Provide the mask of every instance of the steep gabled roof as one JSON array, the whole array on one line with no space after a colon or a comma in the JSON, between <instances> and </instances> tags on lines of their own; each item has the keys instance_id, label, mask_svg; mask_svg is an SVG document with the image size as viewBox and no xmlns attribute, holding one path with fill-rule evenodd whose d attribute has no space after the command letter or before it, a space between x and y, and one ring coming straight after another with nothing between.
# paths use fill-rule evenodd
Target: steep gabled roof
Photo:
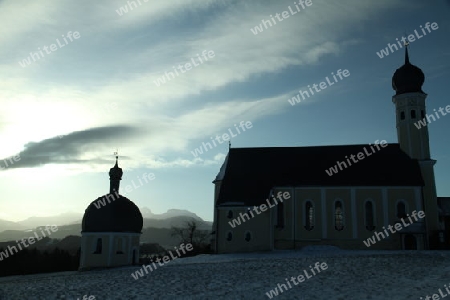
<instances>
[{"instance_id":1,"label":"steep gabled roof","mask_svg":"<svg viewBox=\"0 0 450 300\"><path fill-rule=\"evenodd\" d=\"M227 202L243 202L247 205L258 205L264 202L273 186L293 186L297 187L332 186L424 186L418 161L412 159L400 149L399 144L390 144L369 156L365 155L364 159L345 168L330 176L324 171L343 161L352 154L356 155L360 152L364 152L364 147L372 154L370 147L367 144L363 145L321 146L313 147L280 147L258 148L231 148L226 161L220 172L222 182L218 201L218 205Z\"/></svg>"}]
</instances>

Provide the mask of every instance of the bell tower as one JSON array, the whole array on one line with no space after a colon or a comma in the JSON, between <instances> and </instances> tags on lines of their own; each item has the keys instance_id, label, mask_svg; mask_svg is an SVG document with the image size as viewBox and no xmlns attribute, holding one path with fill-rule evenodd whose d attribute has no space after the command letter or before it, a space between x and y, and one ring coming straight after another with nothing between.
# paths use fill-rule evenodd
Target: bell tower
<instances>
[{"instance_id":1,"label":"bell tower","mask_svg":"<svg viewBox=\"0 0 450 300\"><path fill-rule=\"evenodd\" d=\"M111 168L109 172L110 180L110 194L114 194L115 192L119 193L119 188L123 173L122 168L119 168L118 163L118 152L115 152L116 158L116 162L113 168Z\"/></svg>"},{"instance_id":2,"label":"bell tower","mask_svg":"<svg viewBox=\"0 0 450 300\"><path fill-rule=\"evenodd\" d=\"M439 229L438 209L436 187L434 173L434 167L436 160L431 159L430 152L428 126L427 128L426 107L425 102L427 94L422 91L422 87L425 77L421 69L411 64L409 60L408 48L405 44L405 64L395 71L392 80L392 86L396 93L392 98L396 108L396 123L398 140L401 149L413 159L417 160L420 166L422 175L425 185L422 192L424 204L426 224L428 233ZM426 122L421 124L419 121Z\"/></svg>"},{"instance_id":3,"label":"bell tower","mask_svg":"<svg viewBox=\"0 0 450 300\"><path fill-rule=\"evenodd\" d=\"M393 88L396 92L392 100L396 106L396 122L398 141L402 150L408 154L411 158L421 160L430 159L429 138L427 126L420 125L418 121L425 118L426 112L425 101L427 94L422 91L422 86L424 82L424 75L421 69L413 65L409 62L408 49L406 46L405 59L405 64L397 70L394 74L392 81Z\"/></svg>"}]
</instances>

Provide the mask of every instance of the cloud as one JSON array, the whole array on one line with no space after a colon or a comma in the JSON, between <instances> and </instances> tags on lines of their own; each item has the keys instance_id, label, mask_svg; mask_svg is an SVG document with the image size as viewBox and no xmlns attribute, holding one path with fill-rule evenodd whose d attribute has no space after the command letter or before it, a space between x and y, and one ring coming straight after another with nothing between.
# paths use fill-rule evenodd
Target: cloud
<instances>
[{"instance_id":1,"label":"cloud","mask_svg":"<svg viewBox=\"0 0 450 300\"><path fill-rule=\"evenodd\" d=\"M191 160L189 159L179 158L172 160L167 160L163 158L152 158L146 161L146 166L153 169L163 168L184 167L203 166L218 165L222 164L226 156L226 155L222 153L218 153L211 159L204 159L200 157L195 158Z\"/></svg>"},{"instance_id":2,"label":"cloud","mask_svg":"<svg viewBox=\"0 0 450 300\"><path fill-rule=\"evenodd\" d=\"M257 97L251 90L243 88L242 97L227 97L228 89L234 85L245 85L268 75L275 75L289 68L299 68L319 63L325 55L338 56L357 42L351 34L356 21L364 26L363 20L399 4L395 1L389 3L344 1L337 3L316 0L312 6L255 36L250 30L272 14L287 10L292 1L276 2L242 1L149 1L119 18L115 10L128 2L118 0L106 3L83 2L49 5L50 9L37 8L33 5L22 8L21 13L24 17L16 20L11 17L22 5L12 1L1 1L0 17L9 16L6 23L15 24L13 34L5 35L3 53L17 53L17 57L0 57L2 68L0 75L8 79L0 84L2 107L0 118L6 124L0 124L0 135L9 142L2 150L2 154L15 152L26 144L22 163L16 166L33 166L52 163L76 163L91 159L92 164L102 155L100 151L111 152L107 147L117 148L111 140L99 138L100 146L86 136L75 134L78 128L108 128L109 124L123 124L130 128L140 128L139 135L129 135L127 154L146 165L152 164L162 166L178 165L189 166L206 162L185 159L198 143L214 134L223 132L241 120L254 121L290 108L287 100L303 85L311 82L301 82L265 97ZM16 62L69 30L81 32L81 38L74 43L24 69ZM159 87L152 83L175 65L188 62L204 50L214 50L215 57ZM149 159L149 153L158 157L170 152L174 160ZM61 139L49 138L67 132L74 132ZM146 128L159 128L149 135ZM38 143L26 143L31 140L43 140ZM119 134L111 131L99 135ZM31 13L34 8L37 12L37 18ZM31 124L36 132L29 130Z\"/></svg>"},{"instance_id":3,"label":"cloud","mask_svg":"<svg viewBox=\"0 0 450 300\"><path fill-rule=\"evenodd\" d=\"M127 140L138 132L134 127L117 125L119 126L114 126L94 128L71 133L65 136L51 138L38 142L29 142L24 147L25 149L19 153L20 160L9 166L10 169L27 168L36 167L47 164L53 164L102 163L106 162L94 154L107 147L112 149L114 142Z\"/></svg>"},{"instance_id":4,"label":"cloud","mask_svg":"<svg viewBox=\"0 0 450 300\"><path fill-rule=\"evenodd\" d=\"M189 13L194 13L198 14L214 5L216 6L225 4L224 2L213 0L204 0L200 1L196 0L176 0L166 1L154 0L138 2L139 1L128 1L119 0L107 2L109 3L101 7L106 11L111 11L114 15L115 23L116 27L128 28L131 26L139 26L150 23L159 22L166 19L178 19ZM122 7L128 7L128 12L124 13L119 9ZM118 10L123 13L122 17L117 11ZM129 3L134 3L135 5Z\"/></svg>"}]
</instances>

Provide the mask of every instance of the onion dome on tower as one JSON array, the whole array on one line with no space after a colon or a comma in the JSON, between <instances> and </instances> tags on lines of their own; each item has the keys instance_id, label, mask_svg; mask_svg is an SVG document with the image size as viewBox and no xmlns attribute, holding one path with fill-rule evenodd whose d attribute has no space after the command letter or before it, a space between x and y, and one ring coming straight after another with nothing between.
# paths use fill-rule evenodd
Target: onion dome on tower
<instances>
[{"instance_id":1,"label":"onion dome on tower","mask_svg":"<svg viewBox=\"0 0 450 300\"><path fill-rule=\"evenodd\" d=\"M143 217L138 207L129 199L119 194L119 190L120 180L122 179L123 171L118 165L118 158L116 155L116 163L114 167L110 169L109 173L110 177L110 190L109 194L98 198L91 203L86 210L82 222L82 232L124 232L141 233L143 225Z\"/></svg>"},{"instance_id":2,"label":"onion dome on tower","mask_svg":"<svg viewBox=\"0 0 450 300\"><path fill-rule=\"evenodd\" d=\"M411 64L409 60L408 49L407 45L405 45L405 64L401 67L396 70L393 76L392 80L392 84L393 88L396 92L396 95L408 93L412 93L416 92L426 94L422 91L422 87L425 78L424 74L421 69L416 66Z\"/></svg>"}]
</instances>

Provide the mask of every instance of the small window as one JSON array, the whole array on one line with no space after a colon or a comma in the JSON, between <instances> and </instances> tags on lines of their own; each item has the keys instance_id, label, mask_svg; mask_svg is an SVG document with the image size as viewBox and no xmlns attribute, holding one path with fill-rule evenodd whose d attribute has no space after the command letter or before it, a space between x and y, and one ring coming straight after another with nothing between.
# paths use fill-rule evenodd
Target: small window
<instances>
[{"instance_id":1,"label":"small window","mask_svg":"<svg viewBox=\"0 0 450 300\"><path fill-rule=\"evenodd\" d=\"M366 224L366 229L370 231L372 231L375 229L374 222L374 218L373 205L371 201L367 201L365 205L365 212L366 220L365 218Z\"/></svg>"},{"instance_id":2,"label":"small window","mask_svg":"<svg viewBox=\"0 0 450 300\"><path fill-rule=\"evenodd\" d=\"M404 202L402 201L400 201L397 205L397 217L400 218L406 218L406 206Z\"/></svg>"},{"instance_id":3,"label":"small window","mask_svg":"<svg viewBox=\"0 0 450 300\"><path fill-rule=\"evenodd\" d=\"M229 210L227 216L227 218L231 219L232 217L233 219L233 211L231 210Z\"/></svg>"},{"instance_id":4,"label":"small window","mask_svg":"<svg viewBox=\"0 0 450 300\"><path fill-rule=\"evenodd\" d=\"M309 231L311 231L314 227L314 209L312 203L309 201L307 201L305 205L305 218L306 222L305 229Z\"/></svg>"},{"instance_id":5,"label":"small window","mask_svg":"<svg viewBox=\"0 0 450 300\"><path fill-rule=\"evenodd\" d=\"M405 119L405 113L403 110L400 115L400 119L403 120Z\"/></svg>"},{"instance_id":6,"label":"small window","mask_svg":"<svg viewBox=\"0 0 450 300\"><path fill-rule=\"evenodd\" d=\"M416 110L411 110L411 117L412 119L416 119Z\"/></svg>"},{"instance_id":7,"label":"small window","mask_svg":"<svg viewBox=\"0 0 450 300\"><path fill-rule=\"evenodd\" d=\"M233 240L232 239L232 233L230 232L228 232L226 240L229 241Z\"/></svg>"},{"instance_id":8,"label":"small window","mask_svg":"<svg viewBox=\"0 0 450 300\"><path fill-rule=\"evenodd\" d=\"M425 116L424 110L421 110L421 117L422 119L426 117Z\"/></svg>"},{"instance_id":9,"label":"small window","mask_svg":"<svg viewBox=\"0 0 450 300\"><path fill-rule=\"evenodd\" d=\"M101 254L102 252L102 239L100 238L97 239L96 248L94 254Z\"/></svg>"},{"instance_id":10,"label":"small window","mask_svg":"<svg viewBox=\"0 0 450 300\"><path fill-rule=\"evenodd\" d=\"M283 204L282 202L277 205L277 228L284 228L284 202Z\"/></svg>"},{"instance_id":11,"label":"small window","mask_svg":"<svg viewBox=\"0 0 450 300\"><path fill-rule=\"evenodd\" d=\"M341 231L344 229L343 214L342 204L341 201L336 201L335 204L335 229L339 231Z\"/></svg>"},{"instance_id":12,"label":"small window","mask_svg":"<svg viewBox=\"0 0 450 300\"><path fill-rule=\"evenodd\" d=\"M251 233L250 232L246 232L245 237L245 241L249 242L251 239Z\"/></svg>"}]
</instances>

